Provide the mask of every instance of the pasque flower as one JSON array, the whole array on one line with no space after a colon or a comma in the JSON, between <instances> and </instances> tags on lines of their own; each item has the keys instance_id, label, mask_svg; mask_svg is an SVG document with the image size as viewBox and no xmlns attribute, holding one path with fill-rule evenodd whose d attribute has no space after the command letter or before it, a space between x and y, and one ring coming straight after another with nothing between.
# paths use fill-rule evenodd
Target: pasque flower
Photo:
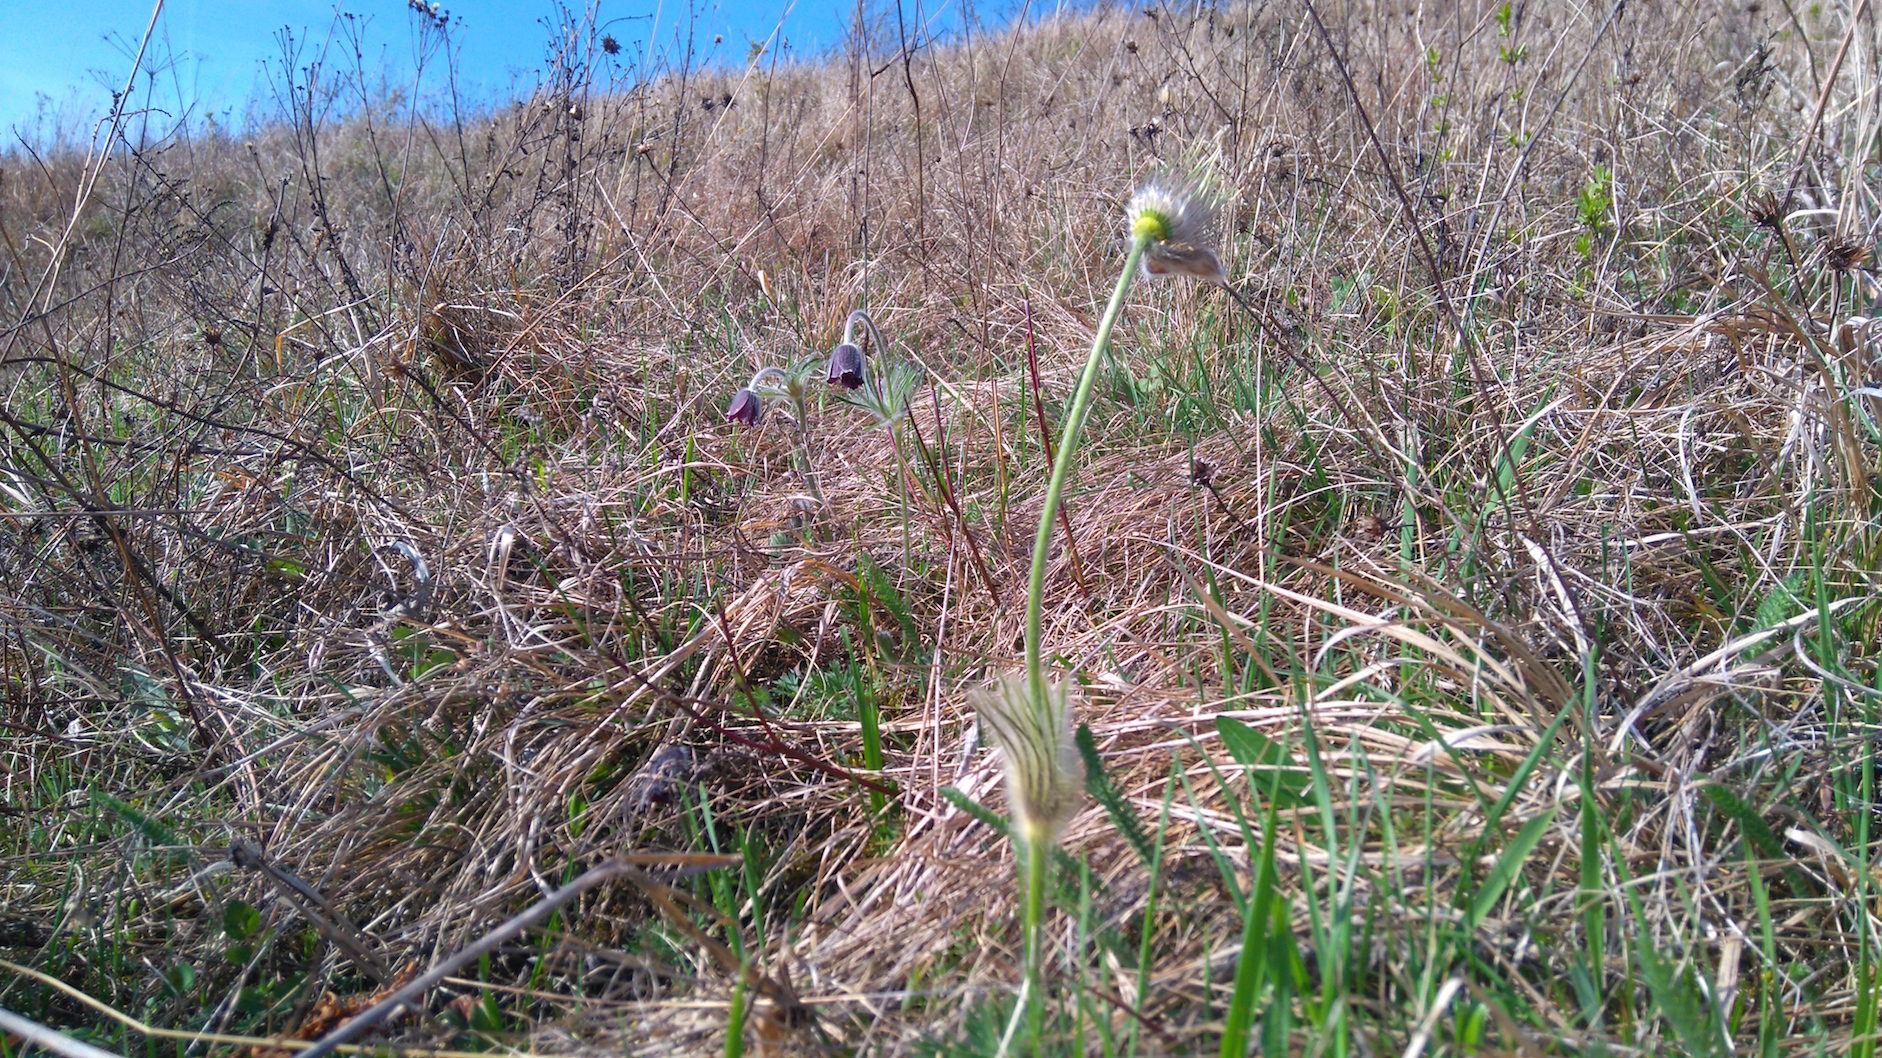
<instances>
[{"instance_id":1,"label":"pasque flower","mask_svg":"<svg viewBox=\"0 0 1882 1058\"><path fill-rule=\"evenodd\" d=\"M775 397L779 390L797 405L800 431L803 425L802 405L807 371L801 364L795 372L775 366L763 367L751 377L746 386L737 391L728 406L725 416L727 421L755 427L761 420L764 412L763 390L769 388Z\"/></svg>"},{"instance_id":2,"label":"pasque flower","mask_svg":"<svg viewBox=\"0 0 1882 1058\"><path fill-rule=\"evenodd\" d=\"M806 401L810 380L814 375L816 364L813 358L797 358L788 368L774 365L761 367L742 388L736 391L725 412L726 422L755 427L764 417L767 398L786 402L787 417L793 420L794 457L807 489L820 509L823 501L809 455L809 422Z\"/></svg>"},{"instance_id":3,"label":"pasque flower","mask_svg":"<svg viewBox=\"0 0 1882 1058\"><path fill-rule=\"evenodd\" d=\"M1069 701L1065 685L1056 681L1048 684L1045 702L1034 702L1025 678L1010 674L971 696L979 721L1003 750L1008 804L1025 845L1050 847L1083 800L1085 771L1073 739Z\"/></svg>"},{"instance_id":4,"label":"pasque flower","mask_svg":"<svg viewBox=\"0 0 1882 1058\"><path fill-rule=\"evenodd\" d=\"M1005 751L1009 802L1026 856L1024 917L1026 989L1026 1009L1036 1052L1043 1034L1044 1014L1039 992L1043 974L1043 927L1045 880L1049 850L1081 799L1084 773L1072 741L1068 694L1065 683L1047 680L1041 642L1041 621L1045 575L1055 516L1072 473L1078 439L1090 406L1096 377L1130 285L1139 273L1153 277L1188 276L1227 287L1227 276L1215 247L1218 204L1207 178L1191 173L1161 175L1142 186L1128 204L1129 250L1125 265L1099 324L1090 353L1072 395L1048 483L1035 539L1025 618L1026 673L1005 677L973 697L977 715Z\"/></svg>"},{"instance_id":5,"label":"pasque flower","mask_svg":"<svg viewBox=\"0 0 1882 1058\"><path fill-rule=\"evenodd\" d=\"M740 388L732 399L725 413L726 421L754 427L760 422L763 411L763 400L752 388Z\"/></svg>"},{"instance_id":6,"label":"pasque flower","mask_svg":"<svg viewBox=\"0 0 1882 1058\"><path fill-rule=\"evenodd\" d=\"M1040 632L1045 570L1056 513L1072 471L1079 435L1089 410L1098 369L1130 286L1139 271L1154 278L1186 275L1227 287L1227 277L1216 249L1218 201L1209 165L1186 170L1173 170L1150 179L1137 190L1126 207L1130 253L1100 322L1090 353L1074 390L1051 471L1034 546L1025 623L1026 662L1030 696L1044 709L1047 695Z\"/></svg>"},{"instance_id":7,"label":"pasque flower","mask_svg":"<svg viewBox=\"0 0 1882 1058\"><path fill-rule=\"evenodd\" d=\"M846 340L834 349L829 357L826 383L832 385L839 385L848 390L856 390L864 384L864 363L862 349Z\"/></svg>"},{"instance_id":8,"label":"pasque flower","mask_svg":"<svg viewBox=\"0 0 1882 1058\"><path fill-rule=\"evenodd\" d=\"M1024 1005L1036 1045L1043 1030L1043 1007L1040 994L1043 966L1043 926L1047 863L1062 830L1082 801L1086 770L1074 744L1067 688L1062 682L1051 681L1040 694L1025 675L1009 674L970 696L980 724L1003 751L1008 806L1014 823L1015 845L1025 856L1023 926L1025 975Z\"/></svg>"},{"instance_id":9,"label":"pasque flower","mask_svg":"<svg viewBox=\"0 0 1882 1058\"><path fill-rule=\"evenodd\" d=\"M1220 206L1202 178L1165 174L1146 182L1131 199L1126 212L1132 239L1146 238L1141 267L1145 275L1156 279L1185 275L1226 286L1228 280L1215 247L1219 237L1215 225Z\"/></svg>"}]
</instances>

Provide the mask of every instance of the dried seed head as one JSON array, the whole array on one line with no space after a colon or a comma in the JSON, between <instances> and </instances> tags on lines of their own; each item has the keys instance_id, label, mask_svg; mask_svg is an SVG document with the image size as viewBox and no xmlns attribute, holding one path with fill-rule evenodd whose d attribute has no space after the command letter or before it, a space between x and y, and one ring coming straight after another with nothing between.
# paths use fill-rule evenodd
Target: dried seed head
<instances>
[{"instance_id":1,"label":"dried seed head","mask_svg":"<svg viewBox=\"0 0 1882 1058\"><path fill-rule=\"evenodd\" d=\"M1150 180L1137 191L1126 208L1131 238L1148 238L1143 260L1143 274L1156 278L1184 275L1226 285L1228 279L1216 250L1218 202L1202 177L1165 174Z\"/></svg>"},{"instance_id":2,"label":"dried seed head","mask_svg":"<svg viewBox=\"0 0 1882 1058\"><path fill-rule=\"evenodd\" d=\"M1848 240L1839 239L1830 243L1825 252L1827 265L1833 272L1844 273L1863 268L1870 262L1872 255L1868 247Z\"/></svg>"},{"instance_id":3,"label":"dried seed head","mask_svg":"<svg viewBox=\"0 0 1882 1058\"><path fill-rule=\"evenodd\" d=\"M1767 191L1755 198L1750 205L1747 216L1754 225L1775 231L1781 227L1783 219L1783 207L1774 193Z\"/></svg>"},{"instance_id":4,"label":"dried seed head","mask_svg":"<svg viewBox=\"0 0 1882 1058\"><path fill-rule=\"evenodd\" d=\"M734 396L725 413L725 421L750 426L758 425L764 409L762 399L752 388L741 388Z\"/></svg>"},{"instance_id":5,"label":"dried seed head","mask_svg":"<svg viewBox=\"0 0 1882 1058\"><path fill-rule=\"evenodd\" d=\"M841 385L851 391L859 388L864 384L864 361L861 349L855 345L845 342L834 349L829 359L826 382L831 385Z\"/></svg>"},{"instance_id":6,"label":"dried seed head","mask_svg":"<svg viewBox=\"0 0 1882 1058\"><path fill-rule=\"evenodd\" d=\"M970 696L981 724L1004 752L1008 802L1023 841L1053 843L1083 800L1085 769L1073 741L1068 692L1061 682L1047 684L1045 701L1034 701L1026 676L1012 673Z\"/></svg>"}]
</instances>

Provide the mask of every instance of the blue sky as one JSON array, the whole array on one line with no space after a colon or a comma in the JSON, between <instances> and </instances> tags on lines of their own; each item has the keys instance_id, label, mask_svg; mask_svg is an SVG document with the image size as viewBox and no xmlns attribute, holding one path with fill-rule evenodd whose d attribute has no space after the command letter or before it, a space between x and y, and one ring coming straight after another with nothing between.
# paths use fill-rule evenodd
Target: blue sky
<instances>
[{"instance_id":1,"label":"blue sky","mask_svg":"<svg viewBox=\"0 0 1882 1058\"><path fill-rule=\"evenodd\" d=\"M150 17L154 0L0 0L0 134L12 145L16 131L27 132L44 105L51 120L85 136L122 82ZM284 28L314 43L327 39L335 20L332 0L166 0L147 59L168 60L157 81L157 98L167 112L181 102L192 105L197 119L212 112L239 127L253 97L266 97L263 63L281 57L277 34ZM708 59L743 62L753 40L764 40L781 24L788 56L810 56L840 43L855 11L855 0L597 0L599 22L623 45L622 60L645 52L657 25L658 47L671 47L675 31L690 26ZM551 0L441 0L461 49L457 70L477 98L507 97L519 86L527 87L546 54L547 29L557 9ZM412 69L413 27L406 0L340 0L339 9L366 21L367 63L403 77ZM923 19L939 33L959 25L962 2L971 2L984 19L1017 6L1016 0L920 0ZM871 10L893 16L893 0L868 0ZM902 0L904 13L912 21L917 0Z\"/></svg>"}]
</instances>

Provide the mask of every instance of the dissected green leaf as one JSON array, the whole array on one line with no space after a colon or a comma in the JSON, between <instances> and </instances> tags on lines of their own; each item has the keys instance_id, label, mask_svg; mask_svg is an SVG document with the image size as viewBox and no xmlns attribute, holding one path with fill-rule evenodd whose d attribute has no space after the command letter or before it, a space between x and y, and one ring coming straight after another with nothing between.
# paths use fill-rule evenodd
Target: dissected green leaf
<instances>
[{"instance_id":1,"label":"dissected green leaf","mask_svg":"<svg viewBox=\"0 0 1882 1058\"><path fill-rule=\"evenodd\" d=\"M1639 940L1637 950L1643 973L1655 1005L1689 1056L1712 1056L1720 1053L1721 1036L1709 1015L1709 1004L1697 986L1690 967L1678 967L1656 949L1650 938L1643 935Z\"/></svg>"},{"instance_id":2,"label":"dissected green leaf","mask_svg":"<svg viewBox=\"0 0 1882 1058\"><path fill-rule=\"evenodd\" d=\"M135 827L151 846L173 846L186 844L167 824L127 803L101 791L93 790L92 795L95 804L107 809Z\"/></svg>"},{"instance_id":3,"label":"dissected green leaf","mask_svg":"<svg viewBox=\"0 0 1882 1058\"><path fill-rule=\"evenodd\" d=\"M1788 619L1802 609L1800 596L1805 580L1804 571L1796 571L1780 583L1767 590L1755 611L1751 631L1760 631L1774 627Z\"/></svg>"},{"instance_id":4,"label":"dissected green leaf","mask_svg":"<svg viewBox=\"0 0 1882 1058\"><path fill-rule=\"evenodd\" d=\"M255 936L261 930L261 919L258 911L250 905L240 900L230 901L225 909L223 919L224 929L227 935L234 940L241 941Z\"/></svg>"},{"instance_id":5,"label":"dissected green leaf","mask_svg":"<svg viewBox=\"0 0 1882 1058\"><path fill-rule=\"evenodd\" d=\"M1782 843L1768 825L1753 808L1725 786L1709 782L1698 786L1698 792L1719 811L1738 824L1741 830L1761 855L1780 860L1788 859Z\"/></svg>"},{"instance_id":6,"label":"dissected green leaf","mask_svg":"<svg viewBox=\"0 0 1882 1058\"><path fill-rule=\"evenodd\" d=\"M1008 820L974 801L958 788L950 786L943 788L940 792L945 799L970 815L978 822L994 830L1003 837L1010 837L1010 830Z\"/></svg>"},{"instance_id":7,"label":"dissected green leaf","mask_svg":"<svg viewBox=\"0 0 1882 1058\"><path fill-rule=\"evenodd\" d=\"M1080 724L1075 734L1075 741L1085 766L1087 792L1104 808L1114 824L1138 853L1143 863L1148 866L1156 859L1154 846L1144 831L1135 811L1111 781L1103 766L1094 738L1088 725Z\"/></svg>"}]
</instances>

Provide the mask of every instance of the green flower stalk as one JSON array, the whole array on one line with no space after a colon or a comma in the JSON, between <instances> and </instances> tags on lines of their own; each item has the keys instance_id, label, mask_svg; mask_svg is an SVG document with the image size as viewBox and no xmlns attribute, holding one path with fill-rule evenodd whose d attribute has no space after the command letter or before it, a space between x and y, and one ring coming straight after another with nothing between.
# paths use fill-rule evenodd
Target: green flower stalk
<instances>
[{"instance_id":1,"label":"green flower stalk","mask_svg":"<svg viewBox=\"0 0 1882 1058\"><path fill-rule=\"evenodd\" d=\"M1023 927L1025 950L1025 1004L1036 1054L1044 1033L1042 940L1047 863L1063 828L1082 800L1085 772L1073 740L1068 686L1046 679L1040 638L1045 574L1055 518L1074 465L1077 442L1090 407L1098 366L1108 347L1127 292L1140 271L1153 279L1185 275L1226 286L1227 278L1214 246L1217 204L1205 181L1195 176L1165 177L1146 183L1128 205L1129 247L1127 258L1074 391L1050 475L1034 547L1025 620L1026 677L1004 676L996 685L973 696L977 717L1004 750L1009 805L1026 859Z\"/></svg>"},{"instance_id":2,"label":"green flower stalk","mask_svg":"<svg viewBox=\"0 0 1882 1058\"><path fill-rule=\"evenodd\" d=\"M1154 279L1184 275L1226 285L1226 275L1215 249L1217 203L1203 178L1165 176L1154 179L1138 190L1126 209L1130 237L1127 261L1099 325L1092 348L1076 386L1051 471L1033 553L1025 625L1026 664L1031 694L1036 701L1046 701L1046 686L1041 646L1041 621L1045 573L1056 514L1073 467L1077 441L1090 406L1097 371L1130 286L1140 270Z\"/></svg>"},{"instance_id":3,"label":"green flower stalk","mask_svg":"<svg viewBox=\"0 0 1882 1058\"><path fill-rule=\"evenodd\" d=\"M813 468L810 455L809 421L806 401L808 380L815 367L808 361L801 361L788 368L767 365L754 374L746 386L736 392L725 413L726 422L748 427L756 427L763 420L766 396L782 397L790 400L794 421L794 455L801 476L820 510L824 502Z\"/></svg>"},{"instance_id":4,"label":"green flower stalk","mask_svg":"<svg viewBox=\"0 0 1882 1058\"><path fill-rule=\"evenodd\" d=\"M867 412L877 424L889 432L896 461L905 567L912 562L909 525L909 483L912 477L900 444L900 426L907 417L910 397L923 375L917 364L889 357L889 347L870 314L858 308L846 320L842 343L832 352L827 369L827 382L843 387L838 399ZM875 369L866 368L861 348L856 344L859 323L868 337Z\"/></svg>"}]
</instances>

